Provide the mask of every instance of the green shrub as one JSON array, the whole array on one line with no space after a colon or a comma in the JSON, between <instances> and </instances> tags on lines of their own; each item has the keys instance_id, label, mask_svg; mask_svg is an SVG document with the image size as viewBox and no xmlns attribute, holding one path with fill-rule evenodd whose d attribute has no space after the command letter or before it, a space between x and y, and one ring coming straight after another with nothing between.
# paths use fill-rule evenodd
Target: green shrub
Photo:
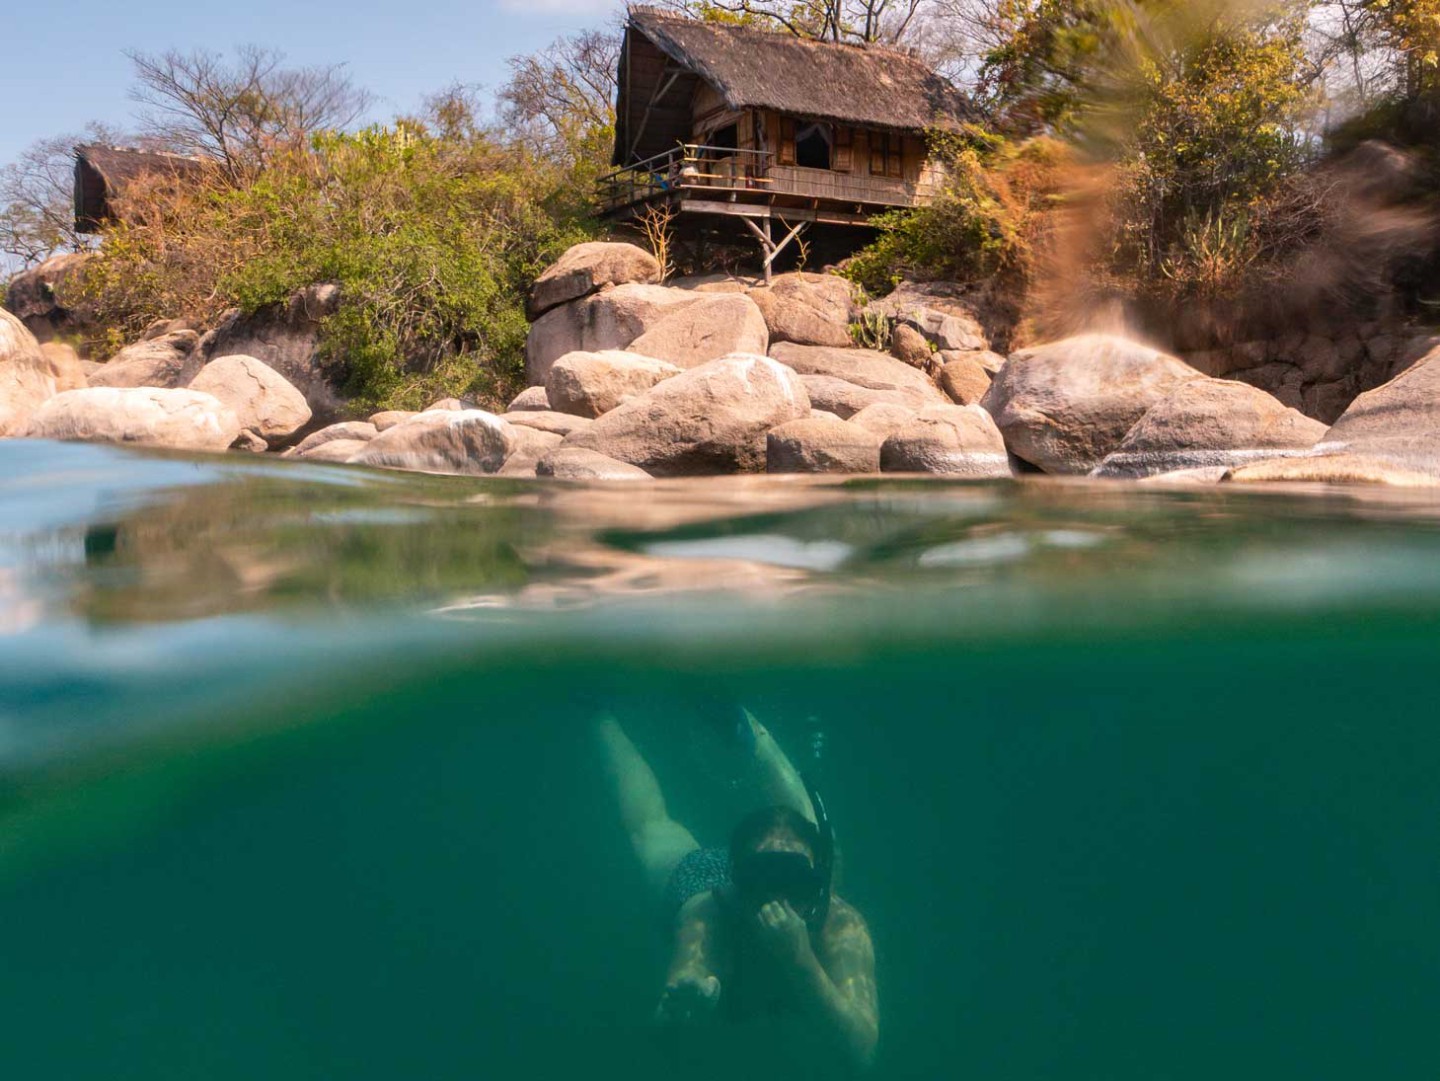
<instances>
[{"instance_id":1,"label":"green shrub","mask_svg":"<svg viewBox=\"0 0 1440 1081\"><path fill-rule=\"evenodd\" d=\"M564 249L594 234L594 226L578 214L574 179L567 170L476 134L437 137L403 124L351 134L317 135L309 148L277 160L252 181L236 186L213 177L182 190L154 190L128 195L121 224L109 231L84 285L102 320L130 335L154 319L186 316L207 323L229 306L251 312L284 301L298 290L321 280L340 284L341 307L322 326L322 358L359 411L421 407L439 396L471 397L491 407L503 403L523 382L524 297L535 276Z\"/></svg>"}]
</instances>

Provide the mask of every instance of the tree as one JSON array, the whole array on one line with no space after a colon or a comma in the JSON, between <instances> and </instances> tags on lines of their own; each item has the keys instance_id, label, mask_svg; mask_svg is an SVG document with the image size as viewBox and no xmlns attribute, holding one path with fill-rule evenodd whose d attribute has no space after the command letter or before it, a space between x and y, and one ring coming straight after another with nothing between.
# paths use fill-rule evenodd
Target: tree
<instances>
[{"instance_id":1,"label":"tree","mask_svg":"<svg viewBox=\"0 0 1440 1081\"><path fill-rule=\"evenodd\" d=\"M502 118L514 135L528 142L535 151L572 158L613 135L621 37L613 31L589 31L561 38L537 54L510 58L511 80L498 92Z\"/></svg>"},{"instance_id":2,"label":"tree","mask_svg":"<svg viewBox=\"0 0 1440 1081\"><path fill-rule=\"evenodd\" d=\"M151 137L178 152L215 159L233 181L253 174L277 156L301 146L314 132L348 129L367 112L373 97L353 84L342 65L285 68L281 52L248 45L237 50L233 60L208 50L170 51L156 55L137 52L126 53L134 65L136 82L130 97L142 107L141 124Z\"/></svg>"},{"instance_id":3,"label":"tree","mask_svg":"<svg viewBox=\"0 0 1440 1081\"><path fill-rule=\"evenodd\" d=\"M762 0L670 0L664 6L686 15L714 21L738 21L772 25L800 37L838 42L897 44L907 42L918 35L935 0Z\"/></svg>"}]
</instances>

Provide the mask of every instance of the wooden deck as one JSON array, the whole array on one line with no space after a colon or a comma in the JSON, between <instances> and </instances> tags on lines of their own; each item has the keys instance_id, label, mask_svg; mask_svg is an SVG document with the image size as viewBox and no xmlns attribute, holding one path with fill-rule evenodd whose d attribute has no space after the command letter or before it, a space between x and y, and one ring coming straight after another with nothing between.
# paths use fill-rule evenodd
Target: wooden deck
<instances>
[{"instance_id":1,"label":"wooden deck","mask_svg":"<svg viewBox=\"0 0 1440 1081\"><path fill-rule=\"evenodd\" d=\"M899 178L856 175L832 170L775 165L767 152L681 145L676 150L603 177L596 186L600 213L625 220L643 212L647 206L665 204L683 213L723 214L758 219L783 216L789 220L848 225L864 224L875 212L923 205L933 196L933 185Z\"/></svg>"}]
</instances>

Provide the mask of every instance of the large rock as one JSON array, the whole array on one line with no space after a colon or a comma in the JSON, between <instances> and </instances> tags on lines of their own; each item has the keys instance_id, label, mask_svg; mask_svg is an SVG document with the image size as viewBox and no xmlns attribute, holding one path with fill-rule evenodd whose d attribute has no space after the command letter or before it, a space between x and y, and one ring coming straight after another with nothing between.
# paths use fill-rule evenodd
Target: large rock
<instances>
[{"instance_id":1,"label":"large rock","mask_svg":"<svg viewBox=\"0 0 1440 1081\"><path fill-rule=\"evenodd\" d=\"M900 325L908 325L920 333L940 350L987 350L991 346L986 332L973 310L973 302L965 297L963 288L949 283L915 283L905 282L886 297L870 303L866 310L869 314L882 316Z\"/></svg>"},{"instance_id":2,"label":"large rock","mask_svg":"<svg viewBox=\"0 0 1440 1081\"><path fill-rule=\"evenodd\" d=\"M592 353L584 352L571 353L558 359L548 372L544 393L554 411L590 418L597 417L646 392L658 382L678 374L682 369L668 362L630 352L612 350Z\"/></svg>"},{"instance_id":3,"label":"large rock","mask_svg":"<svg viewBox=\"0 0 1440 1081\"><path fill-rule=\"evenodd\" d=\"M701 294L701 301L665 316L627 345L627 349L638 354L657 358L683 368L692 368L724 356L738 353L764 355L769 345L768 331L759 307L747 296L722 294L710 295Z\"/></svg>"},{"instance_id":4,"label":"large rock","mask_svg":"<svg viewBox=\"0 0 1440 1081\"><path fill-rule=\"evenodd\" d=\"M801 346L790 343L780 343L771 348L771 356L802 375L816 407L847 418L869 405L880 402L898 405L917 411L931 404L946 404L948 399L925 374L894 358L874 351Z\"/></svg>"},{"instance_id":5,"label":"large rock","mask_svg":"<svg viewBox=\"0 0 1440 1081\"><path fill-rule=\"evenodd\" d=\"M774 474L803 473L879 473L881 436L870 430L847 420L810 417L789 422L772 429L767 436L767 472Z\"/></svg>"},{"instance_id":6,"label":"large rock","mask_svg":"<svg viewBox=\"0 0 1440 1081\"><path fill-rule=\"evenodd\" d=\"M1223 477L1224 481L1237 483L1380 484L1394 487L1425 488L1440 486L1440 477L1433 472L1406 469L1387 459L1342 453L1307 457L1294 457L1259 462L1228 470Z\"/></svg>"},{"instance_id":7,"label":"large rock","mask_svg":"<svg viewBox=\"0 0 1440 1081\"><path fill-rule=\"evenodd\" d=\"M1151 408L1181 384L1203 376L1182 361L1119 335L1085 334L1014 354L996 376L982 403L994 419L1013 455L1051 474L1088 474L1119 446L1130 428Z\"/></svg>"},{"instance_id":8,"label":"large rock","mask_svg":"<svg viewBox=\"0 0 1440 1081\"><path fill-rule=\"evenodd\" d=\"M349 461L355 464L437 474L482 475L496 473L515 448L515 437L509 424L493 414L480 410L422 412L380 433Z\"/></svg>"},{"instance_id":9,"label":"large rock","mask_svg":"<svg viewBox=\"0 0 1440 1081\"><path fill-rule=\"evenodd\" d=\"M326 423L343 419L346 402L339 389L346 374L342 365L327 363L321 357L320 342L323 322L337 311L342 298L338 284L320 283L299 291L284 303L270 306L248 316L232 311L200 343L205 360L232 355L253 356L286 379L303 394L317 422Z\"/></svg>"},{"instance_id":10,"label":"large rock","mask_svg":"<svg viewBox=\"0 0 1440 1081\"><path fill-rule=\"evenodd\" d=\"M850 422L866 428L879 436L882 441L907 424L917 415L918 411L901 405L883 402L878 402L867 406L850 416Z\"/></svg>"},{"instance_id":11,"label":"large rock","mask_svg":"<svg viewBox=\"0 0 1440 1081\"><path fill-rule=\"evenodd\" d=\"M603 415L584 430L567 437L565 445L586 448L642 468L653 475L692 475L764 470L766 455L766 432L781 424L808 415L811 405L802 382L792 369L759 355L734 355L707 363L658 384L648 392Z\"/></svg>"},{"instance_id":12,"label":"large rock","mask_svg":"<svg viewBox=\"0 0 1440 1081\"><path fill-rule=\"evenodd\" d=\"M881 448L881 469L887 472L918 472L979 479L1012 476L1009 459L1001 433L988 413L979 406L942 405L928 407L888 437Z\"/></svg>"},{"instance_id":13,"label":"large rock","mask_svg":"<svg viewBox=\"0 0 1440 1081\"><path fill-rule=\"evenodd\" d=\"M35 337L15 315L0 308L0 437L19 434L24 428L33 412L45 401L57 393L58 387L52 364L44 355Z\"/></svg>"},{"instance_id":14,"label":"large rock","mask_svg":"<svg viewBox=\"0 0 1440 1081\"><path fill-rule=\"evenodd\" d=\"M294 447L285 452L286 456L307 457L329 442L339 441L365 443L374 439L379 433L377 427L372 423L357 421L349 421L329 426L312 433Z\"/></svg>"},{"instance_id":15,"label":"large rock","mask_svg":"<svg viewBox=\"0 0 1440 1081\"><path fill-rule=\"evenodd\" d=\"M1243 383L1213 379L1196 379L1182 384L1151 408L1130 430L1118 449L1107 456L1095 472L1096 476L1141 477L1173 471L1209 467L1226 467L1308 451L1325 433L1325 426L1286 406L1267 393Z\"/></svg>"},{"instance_id":16,"label":"large rock","mask_svg":"<svg viewBox=\"0 0 1440 1081\"><path fill-rule=\"evenodd\" d=\"M345 439L335 439L308 450L302 455L296 455L307 462L336 463L348 463L368 445L369 440Z\"/></svg>"},{"instance_id":17,"label":"large rock","mask_svg":"<svg viewBox=\"0 0 1440 1081\"><path fill-rule=\"evenodd\" d=\"M714 298L707 294L655 285L627 284L608 289L581 300L553 308L531 326L526 343L526 374L529 385L543 385L553 363L569 352L623 350L668 315Z\"/></svg>"},{"instance_id":18,"label":"large rock","mask_svg":"<svg viewBox=\"0 0 1440 1081\"><path fill-rule=\"evenodd\" d=\"M1323 437L1317 451L1323 453L1342 453L1386 460L1401 468L1440 476L1440 347L1383 385L1360 395Z\"/></svg>"},{"instance_id":19,"label":"large rock","mask_svg":"<svg viewBox=\"0 0 1440 1081\"><path fill-rule=\"evenodd\" d=\"M73 346L63 343L52 341L40 344L40 351L50 372L56 379L56 392L86 388L90 371Z\"/></svg>"},{"instance_id":20,"label":"large rock","mask_svg":"<svg viewBox=\"0 0 1440 1081\"><path fill-rule=\"evenodd\" d=\"M187 387L203 367L203 357L198 348L199 336L194 330L181 329L135 343L122 349L89 378L89 386L120 388L152 387L170 389Z\"/></svg>"},{"instance_id":21,"label":"large rock","mask_svg":"<svg viewBox=\"0 0 1440 1081\"><path fill-rule=\"evenodd\" d=\"M551 408L545 386L528 387L513 399L507 407L507 412L528 411L549 411Z\"/></svg>"},{"instance_id":22,"label":"large rock","mask_svg":"<svg viewBox=\"0 0 1440 1081\"><path fill-rule=\"evenodd\" d=\"M515 477L534 477L539 460L551 451L559 447L564 439L561 435L534 428L512 426L514 441L512 451L496 475Z\"/></svg>"},{"instance_id":23,"label":"large rock","mask_svg":"<svg viewBox=\"0 0 1440 1081\"><path fill-rule=\"evenodd\" d=\"M94 387L60 393L37 408L25 432L29 438L139 444L183 449L224 451L240 436L241 426L234 413L211 395L188 389Z\"/></svg>"},{"instance_id":24,"label":"large rock","mask_svg":"<svg viewBox=\"0 0 1440 1081\"><path fill-rule=\"evenodd\" d=\"M388 410L374 413L368 418L370 423L374 425L378 432L382 432L414 416L418 415L417 411L393 410Z\"/></svg>"},{"instance_id":25,"label":"large rock","mask_svg":"<svg viewBox=\"0 0 1440 1081\"><path fill-rule=\"evenodd\" d=\"M243 427L257 432L273 446L291 437L311 420L312 412L303 394L282 376L254 357L236 355L217 358L206 365L190 384L191 389L211 394L235 412Z\"/></svg>"},{"instance_id":26,"label":"large rock","mask_svg":"<svg viewBox=\"0 0 1440 1081\"><path fill-rule=\"evenodd\" d=\"M766 323L770 341L843 348L852 345L849 328L853 318L853 288L849 282L834 275L793 273L779 276L769 286L750 289L748 294L759 308Z\"/></svg>"},{"instance_id":27,"label":"large rock","mask_svg":"<svg viewBox=\"0 0 1440 1081\"><path fill-rule=\"evenodd\" d=\"M534 282L527 306L527 315L533 321L557 306L585 297L607 286L635 283L649 284L661 281L661 268L654 256L635 245L624 243L591 242L574 246L567 251Z\"/></svg>"},{"instance_id":28,"label":"large rock","mask_svg":"<svg viewBox=\"0 0 1440 1081\"><path fill-rule=\"evenodd\" d=\"M629 481L650 479L650 475L640 468L589 449L563 445L546 454L537 464L536 475L564 480L604 481Z\"/></svg>"},{"instance_id":29,"label":"large rock","mask_svg":"<svg viewBox=\"0 0 1440 1081\"><path fill-rule=\"evenodd\" d=\"M940 371L939 382L942 389L956 404L965 405L980 404L992 383L991 370L987 369L978 358L994 354L976 353L950 353L941 355L943 366Z\"/></svg>"},{"instance_id":30,"label":"large rock","mask_svg":"<svg viewBox=\"0 0 1440 1081\"><path fill-rule=\"evenodd\" d=\"M54 256L16 275L8 282L3 306L12 313L42 342L50 341L58 335L80 335L90 328L89 317L69 305L62 295L65 284L77 275L89 257L88 253L67 253Z\"/></svg>"},{"instance_id":31,"label":"large rock","mask_svg":"<svg viewBox=\"0 0 1440 1081\"><path fill-rule=\"evenodd\" d=\"M589 426L593 421L589 418L559 412L528 410L504 414L502 418L515 427L523 427L558 435L563 437Z\"/></svg>"}]
</instances>

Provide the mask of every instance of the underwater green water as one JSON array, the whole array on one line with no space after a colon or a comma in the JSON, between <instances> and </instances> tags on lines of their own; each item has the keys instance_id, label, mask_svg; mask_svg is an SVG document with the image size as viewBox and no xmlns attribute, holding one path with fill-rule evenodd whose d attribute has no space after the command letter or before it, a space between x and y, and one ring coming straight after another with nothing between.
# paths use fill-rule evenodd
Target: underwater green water
<instances>
[{"instance_id":1,"label":"underwater green water","mask_svg":"<svg viewBox=\"0 0 1440 1081\"><path fill-rule=\"evenodd\" d=\"M656 772L673 816L713 845L760 799L749 759L705 722L717 707L749 706L825 793L842 851L836 891L865 915L875 941L881 1037L875 1078L1138 1079L1433 1077L1440 1068L1440 729L1440 503L1435 498L1027 483L717 481L603 489L421 476L0 441L0 1077L140 1079L837 1077L820 1060L757 1058L737 1039L668 1046L650 1024L669 954L666 914L644 883L598 758L594 718L612 711Z\"/></svg>"}]
</instances>

